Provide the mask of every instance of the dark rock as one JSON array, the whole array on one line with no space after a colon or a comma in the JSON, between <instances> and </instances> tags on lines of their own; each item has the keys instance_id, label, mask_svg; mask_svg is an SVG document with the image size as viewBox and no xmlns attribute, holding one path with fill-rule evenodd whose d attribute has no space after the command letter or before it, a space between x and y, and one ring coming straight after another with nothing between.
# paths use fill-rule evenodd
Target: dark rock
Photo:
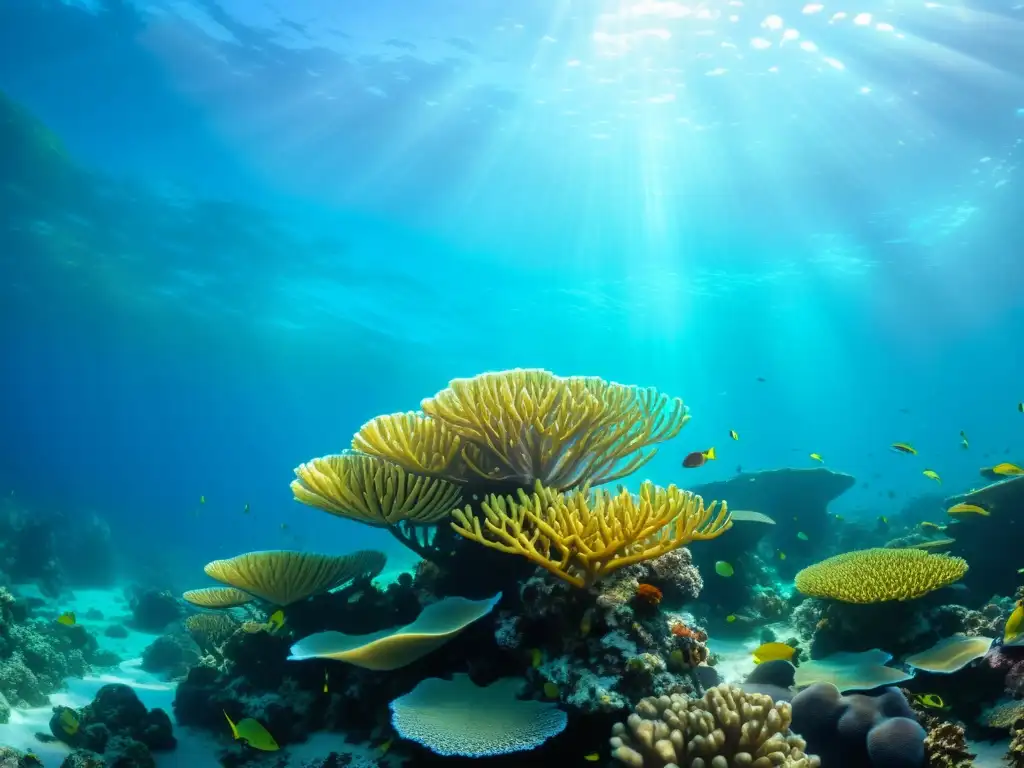
<instances>
[{"instance_id":1,"label":"dark rock","mask_svg":"<svg viewBox=\"0 0 1024 768\"><path fill-rule=\"evenodd\" d=\"M133 595L129 603L132 613L132 625L142 631L157 633L163 631L168 625L181 619L184 612L183 607L176 597L168 591L159 591L151 589L144 589Z\"/></svg>"},{"instance_id":2,"label":"dark rock","mask_svg":"<svg viewBox=\"0 0 1024 768\"><path fill-rule=\"evenodd\" d=\"M186 675L189 669L199 662L199 654L194 644L190 638L184 635L165 635L158 638L143 651L141 667L147 671L155 673L162 673L168 678L174 678Z\"/></svg>"},{"instance_id":3,"label":"dark rock","mask_svg":"<svg viewBox=\"0 0 1024 768\"><path fill-rule=\"evenodd\" d=\"M112 638L121 639L127 638L129 635L128 629L118 624L108 625L104 632L104 636Z\"/></svg>"}]
</instances>

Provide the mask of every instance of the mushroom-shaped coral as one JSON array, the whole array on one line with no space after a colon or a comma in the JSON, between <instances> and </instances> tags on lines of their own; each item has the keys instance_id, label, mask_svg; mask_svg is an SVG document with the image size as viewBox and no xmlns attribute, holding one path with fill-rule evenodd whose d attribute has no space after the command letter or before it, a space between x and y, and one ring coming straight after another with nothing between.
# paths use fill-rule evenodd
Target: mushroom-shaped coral
<instances>
[{"instance_id":1,"label":"mushroom-shaped coral","mask_svg":"<svg viewBox=\"0 0 1024 768\"><path fill-rule=\"evenodd\" d=\"M247 553L230 559L213 561L205 566L206 575L277 606L285 607L308 597L328 591L357 578L375 576L383 569L386 559L382 553L372 550L364 550L342 556L332 556L284 550L273 550Z\"/></svg>"},{"instance_id":2,"label":"mushroom-shaped coral","mask_svg":"<svg viewBox=\"0 0 1024 768\"><path fill-rule=\"evenodd\" d=\"M380 458L355 452L350 452L311 459L294 470L297 478L290 485L296 500L335 515L373 526L385 527L404 522L420 525L434 523L447 517L452 510L462 504L459 488L444 479L413 474L398 465Z\"/></svg>"},{"instance_id":3,"label":"mushroom-shaped coral","mask_svg":"<svg viewBox=\"0 0 1024 768\"><path fill-rule=\"evenodd\" d=\"M725 768L730 765L748 768L813 768L819 765L817 757L805 754L805 741L790 730L792 715L790 705L784 702L774 703L770 697L759 693L746 693L734 686L720 685L708 690L702 698L693 700L678 694L641 700L625 724L617 722L612 731L611 745L613 758L633 768L661 768L672 765L687 768Z\"/></svg>"},{"instance_id":4,"label":"mushroom-shaped coral","mask_svg":"<svg viewBox=\"0 0 1024 768\"><path fill-rule=\"evenodd\" d=\"M482 519L471 507L454 511L452 527L462 536L496 550L523 556L574 586L584 589L606 575L626 566L657 557L697 540L713 539L726 532L732 525L725 502L718 508L717 501L706 508L702 499L673 485L665 489L644 481L637 497L623 489L614 495L608 491L583 489L563 494L538 485L532 495L520 489L518 498L491 495L481 503Z\"/></svg>"},{"instance_id":5,"label":"mushroom-shaped coral","mask_svg":"<svg viewBox=\"0 0 1024 768\"><path fill-rule=\"evenodd\" d=\"M391 702L392 725L402 738L417 742L436 753L447 756L485 757L533 749L564 730L567 722L567 715L551 703L517 699L517 693L522 683L516 678L502 678L486 687L477 687L466 674L455 674L451 681L434 678L423 680L409 693Z\"/></svg>"},{"instance_id":6,"label":"mushroom-shaped coral","mask_svg":"<svg viewBox=\"0 0 1024 768\"><path fill-rule=\"evenodd\" d=\"M845 602L865 604L917 598L957 581L968 571L968 562L960 558L931 554L923 550L875 548L840 554L805 568L796 575L795 586L803 594Z\"/></svg>"},{"instance_id":7,"label":"mushroom-shaped coral","mask_svg":"<svg viewBox=\"0 0 1024 768\"><path fill-rule=\"evenodd\" d=\"M689 418L683 402L655 391L608 382L596 377L560 377L541 369L514 369L453 380L446 389L421 403L422 410L459 435L464 441L462 456L469 470L487 480L512 481L529 487L537 481L553 489L566 490L588 482L595 485L627 476L648 462L656 452L651 445L676 437Z\"/></svg>"},{"instance_id":8,"label":"mushroom-shaped coral","mask_svg":"<svg viewBox=\"0 0 1024 768\"><path fill-rule=\"evenodd\" d=\"M474 601L459 597L450 597L426 607L414 622L404 627L363 635L348 635L335 631L316 633L301 640L292 646L289 660L298 661L319 658L339 660L372 670L394 670L405 666L446 643L464 630L468 625L489 613L501 598L500 594L488 600Z\"/></svg>"},{"instance_id":9,"label":"mushroom-shaped coral","mask_svg":"<svg viewBox=\"0 0 1024 768\"><path fill-rule=\"evenodd\" d=\"M353 439L352 448L362 454L373 456L389 461L417 474L437 476L460 482L465 476L465 467L461 460L461 441L459 435L441 421L413 412L379 416L364 424Z\"/></svg>"},{"instance_id":10,"label":"mushroom-shaped coral","mask_svg":"<svg viewBox=\"0 0 1024 768\"><path fill-rule=\"evenodd\" d=\"M211 587L186 591L181 598L191 604L200 607L212 609L223 609L241 606L252 602L253 596L239 589L231 587Z\"/></svg>"}]
</instances>

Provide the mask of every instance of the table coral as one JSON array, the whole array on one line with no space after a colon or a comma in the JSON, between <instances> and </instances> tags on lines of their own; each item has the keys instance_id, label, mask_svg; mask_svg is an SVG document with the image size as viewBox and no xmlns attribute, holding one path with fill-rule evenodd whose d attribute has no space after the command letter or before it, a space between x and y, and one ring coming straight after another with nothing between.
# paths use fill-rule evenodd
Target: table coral
<instances>
[{"instance_id":1,"label":"table coral","mask_svg":"<svg viewBox=\"0 0 1024 768\"><path fill-rule=\"evenodd\" d=\"M662 768L666 766L684 766L690 768L724 768L731 765L752 768L815 768L820 764L818 758L805 753L806 743L789 729L793 714L788 703L775 703L767 695L744 692L733 686L721 685L710 689L700 700L677 695L643 699L625 722L614 725L610 742L614 759L633 768Z\"/></svg>"}]
</instances>

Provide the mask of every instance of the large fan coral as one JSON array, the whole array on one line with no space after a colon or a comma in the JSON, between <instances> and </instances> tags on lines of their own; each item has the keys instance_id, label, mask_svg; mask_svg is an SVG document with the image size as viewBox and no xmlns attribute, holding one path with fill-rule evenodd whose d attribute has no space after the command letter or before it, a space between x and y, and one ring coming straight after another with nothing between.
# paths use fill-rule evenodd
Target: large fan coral
<instances>
[{"instance_id":1,"label":"large fan coral","mask_svg":"<svg viewBox=\"0 0 1024 768\"><path fill-rule=\"evenodd\" d=\"M464 478L465 468L461 460L461 441L459 435L442 422L413 412L379 416L364 424L353 439L352 448L360 453L378 457L397 464L409 471L427 475L435 475L458 481Z\"/></svg>"},{"instance_id":2,"label":"large fan coral","mask_svg":"<svg viewBox=\"0 0 1024 768\"><path fill-rule=\"evenodd\" d=\"M803 594L821 598L828 598L844 602L865 604L914 599L960 580L968 570L968 563L961 558L932 554L922 550L876 548L840 554L803 569L796 575L795 586Z\"/></svg>"},{"instance_id":3,"label":"large fan coral","mask_svg":"<svg viewBox=\"0 0 1024 768\"><path fill-rule=\"evenodd\" d=\"M416 524L430 524L447 517L461 502L459 488L443 479L412 474L398 465L374 456L352 452L312 459L295 469L296 479L290 485L296 500L336 515L369 525L383 527L405 522Z\"/></svg>"},{"instance_id":4,"label":"large fan coral","mask_svg":"<svg viewBox=\"0 0 1024 768\"><path fill-rule=\"evenodd\" d=\"M664 489L645 481L636 497L624 489L615 494L587 489L561 494L537 485L532 495L520 490L518 498L491 496L482 502L482 518L469 507L454 511L452 527L463 536L493 549L526 557L560 578L580 588L590 586L602 577L623 567L659 556L695 541L717 538L732 526L726 504L705 506L701 498L672 486Z\"/></svg>"},{"instance_id":5,"label":"large fan coral","mask_svg":"<svg viewBox=\"0 0 1024 768\"><path fill-rule=\"evenodd\" d=\"M702 698L692 699L679 695L643 698L625 724L619 722L613 727L611 742L613 758L633 768L662 768L666 766L683 766L687 768L716 768L720 766L744 766L748 768L816 768L820 764L817 757L805 754L806 743L789 729L793 716L787 702L774 703L770 696L758 693L746 693L734 686L719 685L708 690Z\"/></svg>"},{"instance_id":6,"label":"large fan coral","mask_svg":"<svg viewBox=\"0 0 1024 768\"><path fill-rule=\"evenodd\" d=\"M657 451L649 446L676 437L689 418L683 402L654 391L604 381L596 377L560 377L541 369L515 369L453 380L448 388L421 403L425 414L443 422L466 442L461 453L469 470L487 480L512 481L528 487L537 481L552 489L565 490L588 483L595 485L624 477L648 462Z\"/></svg>"}]
</instances>

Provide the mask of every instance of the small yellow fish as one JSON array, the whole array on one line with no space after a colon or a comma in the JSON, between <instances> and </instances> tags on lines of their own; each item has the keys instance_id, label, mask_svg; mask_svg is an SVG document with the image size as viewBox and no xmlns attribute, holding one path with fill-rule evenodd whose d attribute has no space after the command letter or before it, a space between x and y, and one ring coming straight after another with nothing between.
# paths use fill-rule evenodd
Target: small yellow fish
<instances>
[{"instance_id":1,"label":"small yellow fish","mask_svg":"<svg viewBox=\"0 0 1024 768\"><path fill-rule=\"evenodd\" d=\"M730 430L729 433L730 438L734 440L738 440L740 438L739 437L738 433L734 430Z\"/></svg>"},{"instance_id":2,"label":"small yellow fish","mask_svg":"<svg viewBox=\"0 0 1024 768\"><path fill-rule=\"evenodd\" d=\"M249 747L263 751L276 751L280 749L276 741L263 725L251 718L246 718L235 724L224 710L225 716L229 724L234 739L244 741Z\"/></svg>"},{"instance_id":3,"label":"small yellow fish","mask_svg":"<svg viewBox=\"0 0 1024 768\"><path fill-rule=\"evenodd\" d=\"M555 699L559 698L559 689L557 685L550 681L546 681L543 686L543 691L545 696L550 699Z\"/></svg>"},{"instance_id":4,"label":"small yellow fish","mask_svg":"<svg viewBox=\"0 0 1024 768\"><path fill-rule=\"evenodd\" d=\"M974 514L987 517L990 516L990 512L979 506L974 504L961 503L953 506L947 509L947 514L951 515Z\"/></svg>"},{"instance_id":5,"label":"small yellow fish","mask_svg":"<svg viewBox=\"0 0 1024 768\"><path fill-rule=\"evenodd\" d=\"M879 522L880 522L885 525L888 525L888 520L886 516L883 515L878 517Z\"/></svg>"},{"instance_id":6,"label":"small yellow fish","mask_svg":"<svg viewBox=\"0 0 1024 768\"><path fill-rule=\"evenodd\" d=\"M590 633L592 626L593 608L588 608L584 613L581 619L580 626L580 631L582 636L585 637Z\"/></svg>"},{"instance_id":7,"label":"small yellow fish","mask_svg":"<svg viewBox=\"0 0 1024 768\"><path fill-rule=\"evenodd\" d=\"M595 762L600 759L600 755L597 751L584 756L584 760L591 762Z\"/></svg>"},{"instance_id":8,"label":"small yellow fish","mask_svg":"<svg viewBox=\"0 0 1024 768\"><path fill-rule=\"evenodd\" d=\"M945 709L945 704L942 698L936 694L915 694L914 697L917 702L926 707L936 709Z\"/></svg>"},{"instance_id":9,"label":"small yellow fish","mask_svg":"<svg viewBox=\"0 0 1024 768\"><path fill-rule=\"evenodd\" d=\"M784 660L791 661L795 653L795 648L786 644L777 642L770 642L763 644L753 652L753 659L756 664L771 660Z\"/></svg>"},{"instance_id":10,"label":"small yellow fish","mask_svg":"<svg viewBox=\"0 0 1024 768\"><path fill-rule=\"evenodd\" d=\"M730 614L725 619L727 623L734 623L737 619L736 615L732 614Z\"/></svg>"},{"instance_id":11,"label":"small yellow fish","mask_svg":"<svg viewBox=\"0 0 1024 768\"><path fill-rule=\"evenodd\" d=\"M327 670L325 670L324 674L323 693L329 693L329 679Z\"/></svg>"},{"instance_id":12,"label":"small yellow fish","mask_svg":"<svg viewBox=\"0 0 1024 768\"><path fill-rule=\"evenodd\" d=\"M386 754L390 749L393 743L393 739L390 738L384 742L377 748L380 755L382 756Z\"/></svg>"},{"instance_id":13,"label":"small yellow fish","mask_svg":"<svg viewBox=\"0 0 1024 768\"><path fill-rule=\"evenodd\" d=\"M531 666L535 669L539 668L542 662L543 654L539 649L535 648L531 650Z\"/></svg>"},{"instance_id":14,"label":"small yellow fish","mask_svg":"<svg viewBox=\"0 0 1024 768\"><path fill-rule=\"evenodd\" d=\"M835 515L834 513L834 519L839 522L841 522L845 520L845 518L840 514L836 513Z\"/></svg>"},{"instance_id":15,"label":"small yellow fish","mask_svg":"<svg viewBox=\"0 0 1024 768\"><path fill-rule=\"evenodd\" d=\"M926 529L931 529L939 531L943 531L946 530L947 526L941 525L928 521L924 521L919 524L921 528Z\"/></svg>"},{"instance_id":16,"label":"small yellow fish","mask_svg":"<svg viewBox=\"0 0 1024 768\"><path fill-rule=\"evenodd\" d=\"M781 560L786 560L787 556L785 552L781 551L778 552L779 558Z\"/></svg>"},{"instance_id":17,"label":"small yellow fish","mask_svg":"<svg viewBox=\"0 0 1024 768\"><path fill-rule=\"evenodd\" d=\"M1006 462L1003 462L991 468L991 472L997 475L1006 476L1019 476L1024 475L1024 469L1014 464Z\"/></svg>"},{"instance_id":18,"label":"small yellow fish","mask_svg":"<svg viewBox=\"0 0 1024 768\"><path fill-rule=\"evenodd\" d=\"M922 474L927 477L941 484L941 479L938 473L933 470L929 469L925 469Z\"/></svg>"},{"instance_id":19,"label":"small yellow fish","mask_svg":"<svg viewBox=\"0 0 1024 768\"><path fill-rule=\"evenodd\" d=\"M1024 568L1018 569L1018 574L1024 574Z\"/></svg>"},{"instance_id":20,"label":"small yellow fish","mask_svg":"<svg viewBox=\"0 0 1024 768\"><path fill-rule=\"evenodd\" d=\"M817 453L812 453L808 456L813 460L818 462L822 462L824 461L821 455Z\"/></svg>"},{"instance_id":21,"label":"small yellow fish","mask_svg":"<svg viewBox=\"0 0 1024 768\"><path fill-rule=\"evenodd\" d=\"M287 530L289 528L288 527L287 523L283 523L283 521L280 525L280 529L283 531Z\"/></svg>"},{"instance_id":22,"label":"small yellow fish","mask_svg":"<svg viewBox=\"0 0 1024 768\"><path fill-rule=\"evenodd\" d=\"M917 455L917 450L907 443L898 442L892 444L891 447L894 451L903 453L911 455Z\"/></svg>"},{"instance_id":23,"label":"small yellow fish","mask_svg":"<svg viewBox=\"0 0 1024 768\"><path fill-rule=\"evenodd\" d=\"M74 735L79 731L80 722L75 712L71 709L65 708L61 713L59 720L60 727L68 735Z\"/></svg>"},{"instance_id":24,"label":"small yellow fish","mask_svg":"<svg viewBox=\"0 0 1024 768\"><path fill-rule=\"evenodd\" d=\"M720 576L727 578L734 575L734 569L732 565L725 561L717 561L715 564L715 572Z\"/></svg>"},{"instance_id":25,"label":"small yellow fish","mask_svg":"<svg viewBox=\"0 0 1024 768\"><path fill-rule=\"evenodd\" d=\"M807 541L809 540L809 536L805 533L801 531L796 534L797 538L802 541Z\"/></svg>"},{"instance_id":26,"label":"small yellow fish","mask_svg":"<svg viewBox=\"0 0 1024 768\"><path fill-rule=\"evenodd\" d=\"M64 613L63 613L56 619L57 623L67 626L74 626L76 623L76 616L74 612L69 611Z\"/></svg>"},{"instance_id":27,"label":"small yellow fish","mask_svg":"<svg viewBox=\"0 0 1024 768\"><path fill-rule=\"evenodd\" d=\"M202 495L200 498L200 504L205 504L206 501L205 496L206 495Z\"/></svg>"},{"instance_id":28,"label":"small yellow fish","mask_svg":"<svg viewBox=\"0 0 1024 768\"><path fill-rule=\"evenodd\" d=\"M1008 618L1004 630L1004 643L1010 643L1016 640L1021 633L1022 627L1024 623L1024 601L1018 601L1014 609Z\"/></svg>"},{"instance_id":29,"label":"small yellow fish","mask_svg":"<svg viewBox=\"0 0 1024 768\"><path fill-rule=\"evenodd\" d=\"M284 624L285 618L282 610L278 609L270 616L267 623L270 631L275 632L281 629Z\"/></svg>"},{"instance_id":30,"label":"small yellow fish","mask_svg":"<svg viewBox=\"0 0 1024 768\"><path fill-rule=\"evenodd\" d=\"M243 512L244 514L248 514L250 511L250 507L249 503L245 503L244 505Z\"/></svg>"},{"instance_id":31,"label":"small yellow fish","mask_svg":"<svg viewBox=\"0 0 1024 768\"><path fill-rule=\"evenodd\" d=\"M1024 413L1024 401L1020 402L1019 401L1017 408L1018 412Z\"/></svg>"}]
</instances>

